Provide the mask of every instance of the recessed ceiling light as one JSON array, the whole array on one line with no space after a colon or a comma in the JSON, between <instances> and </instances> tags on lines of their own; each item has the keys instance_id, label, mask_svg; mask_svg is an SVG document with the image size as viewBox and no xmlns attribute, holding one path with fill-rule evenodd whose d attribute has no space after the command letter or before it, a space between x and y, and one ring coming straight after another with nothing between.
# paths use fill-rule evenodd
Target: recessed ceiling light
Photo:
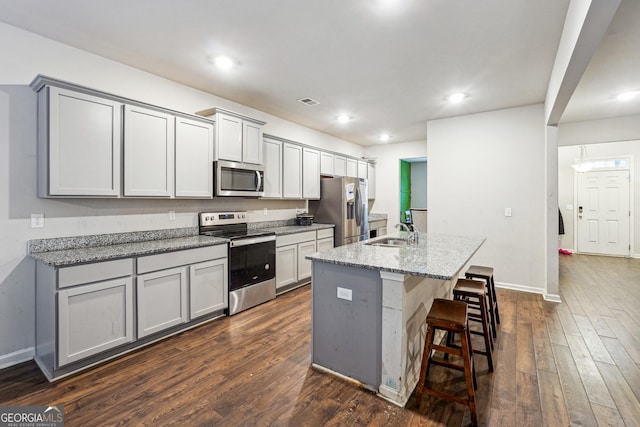
<instances>
[{"instance_id":1,"label":"recessed ceiling light","mask_svg":"<svg viewBox=\"0 0 640 427\"><path fill-rule=\"evenodd\" d=\"M216 67L222 70L227 70L233 67L234 65L234 61L230 58L226 56L218 56L214 58L214 63Z\"/></svg>"},{"instance_id":2,"label":"recessed ceiling light","mask_svg":"<svg viewBox=\"0 0 640 427\"><path fill-rule=\"evenodd\" d=\"M337 116L337 121L341 123L346 123L352 119L352 117L348 115L344 114Z\"/></svg>"},{"instance_id":3,"label":"recessed ceiling light","mask_svg":"<svg viewBox=\"0 0 640 427\"><path fill-rule=\"evenodd\" d=\"M631 91L622 93L617 96L616 99L620 101L625 101L630 100L634 98L639 95L640 95L640 91L636 90L637 91Z\"/></svg>"},{"instance_id":4,"label":"recessed ceiling light","mask_svg":"<svg viewBox=\"0 0 640 427\"><path fill-rule=\"evenodd\" d=\"M389 141L391 137L389 134L381 134L379 138L381 140L379 141L385 142Z\"/></svg>"},{"instance_id":5,"label":"recessed ceiling light","mask_svg":"<svg viewBox=\"0 0 640 427\"><path fill-rule=\"evenodd\" d=\"M454 103L458 103L465 99L468 95L464 93L455 93L450 95L446 98L449 102Z\"/></svg>"}]
</instances>

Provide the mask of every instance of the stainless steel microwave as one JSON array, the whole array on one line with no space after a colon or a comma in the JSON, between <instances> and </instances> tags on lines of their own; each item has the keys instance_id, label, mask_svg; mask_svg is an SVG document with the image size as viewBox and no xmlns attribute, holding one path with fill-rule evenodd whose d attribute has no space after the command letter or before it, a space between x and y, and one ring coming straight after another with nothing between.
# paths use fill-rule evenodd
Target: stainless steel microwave
<instances>
[{"instance_id":1,"label":"stainless steel microwave","mask_svg":"<svg viewBox=\"0 0 640 427\"><path fill-rule=\"evenodd\" d=\"M214 162L214 182L215 196L264 197L264 167L261 165L224 161L221 160Z\"/></svg>"}]
</instances>

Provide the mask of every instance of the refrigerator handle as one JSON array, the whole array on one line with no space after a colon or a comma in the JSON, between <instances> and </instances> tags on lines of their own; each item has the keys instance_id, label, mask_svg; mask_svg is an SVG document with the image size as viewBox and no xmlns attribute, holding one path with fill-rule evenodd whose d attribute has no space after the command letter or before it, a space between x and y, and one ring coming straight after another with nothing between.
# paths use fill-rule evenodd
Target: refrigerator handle
<instances>
[{"instance_id":1,"label":"refrigerator handle","mask_svg":"<svg viewBox=\"0 0 640 427\"><path fill-rule=\"evenodd\" d=\"M356 224L359 228L360 227L362 222L362 209L360 191L359 187L356 188L355 201L355 206L356 210L355 212L356 220Z\"/></svg>"}]
</instances>

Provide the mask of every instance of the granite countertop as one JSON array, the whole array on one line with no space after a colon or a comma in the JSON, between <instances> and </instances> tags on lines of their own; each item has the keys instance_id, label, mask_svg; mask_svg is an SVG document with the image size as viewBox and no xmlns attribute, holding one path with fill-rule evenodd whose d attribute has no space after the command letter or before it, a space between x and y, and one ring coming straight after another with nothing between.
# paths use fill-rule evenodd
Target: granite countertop
<instances>
[{"instance_id":1,"label":"granite countertop","mask_svg":"<svg viewBox=\"0 0 640 427\"><path fill-rule=\"evenodd\" d=\"M484 242L486 238L482 237L460 236L428 233L424 233L419 235L419 242L418 246L389 247L366 245L367 241L325 250L306 256L310 260L354 267L447 280L451 279L469 260ZM369 242L392 237L406 239L407 232L397 232L375 239L368 240Z\"/></svg>"},{"instance_id":2,"label":"granite countertop","mask_svg":"<svg viewBox=\"0 0 640 427\"><path fill-rule=\"evenodd\" d=\"M284 235L291 234L300 233L308 231L314 231L322 229L333 228L336 226L333 224L319 224L313 223L312 225L306 226L291 225L278 227L266 228L265 229L276 233L276 235Z\"/></svg>"},{"instance_id":3,"label":"granite countertop","mask_svg":"<svg viewBox=\"0 0 640 427\"><path fill-rule=\"evenodd\" d=\"M125 241L133 236L133 240L143 233L120 233L108 235L100 235L38 240L30 242L30 256L35 259L51 266L59 267L133 257L216 245L228 243L227 239L197 235L173 236L160 232L145 232L145 238L150 233L156 233L156 239L139 241Z\"/></svg>"}]
</instances>

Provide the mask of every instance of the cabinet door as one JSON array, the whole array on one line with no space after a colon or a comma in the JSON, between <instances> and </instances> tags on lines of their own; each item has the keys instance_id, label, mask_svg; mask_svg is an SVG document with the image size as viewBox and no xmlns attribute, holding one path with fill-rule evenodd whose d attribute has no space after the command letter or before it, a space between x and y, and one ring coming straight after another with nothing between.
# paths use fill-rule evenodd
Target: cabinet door
<instances>
[{"instance_id":1,"label":"cabinet door","mask_svg":"<svg viewBox=\"0 0 640 427\"><path fill-rule=\"evenodd\" d=\"M367 174L368 180L368 199L375 199L376 185L375 165L368 163L367 166L368 170Z\"/></svg>"},{"instance_id":2,"label":"cabinet door","mask_svg":"<svg viewBox=\"0 0 640 427\"><path fill-rule=\"evenodd\" d=\"M137 301L138 337L140 338L182 323L187 322L187 300L186 267L180 267L146 274L137 277Z\"/></svg>"},{"instance_id":3,"label":"cabinet door","mask_svg":"<svg viewBox=\"0 0 640 427\"><path fill-rule=\"evenodd\" d=\"M311 268L312 264L310 260L305 259L305 256L312 254L316 252L316 241L314 240L312 241L298 244L298 280L302 280L311 277Z\"/></svg>"},{"instance_id":4,"label":"cabinet door","mask_svg":"<svg viewBox=\"0 0 640 427\"><path fill-rule=\"evenodd\" d=\"M358 177L358 172L357 161L354 159L348 159L350 158L346 159L346 176L351 177Z\"/></svg>"},{"instance_id":5,"label":"cabinet door","mask_svg":"<svg viewBox=\"0 0 640 427\"><path fill-rule=\"evenodd\" d=\"M43 174L40 183L40 196L120 196L121 127L122 107L120 103L67 90L50 87L48 91L48 103L46 99L46 91L41 92L39 108L41 117L47 117L46 112L48 106L48 128L41 129L40 154L40 170ZM44 128L47 123L40 123Z\"/></svg>"},{"instance_id":6,"label":"cabinet door","mask_svg":"<svg viewBox=\"0 0 640 427\"><path fill-rule=\"evenodd\" d=\"M175 134L175 197L212 198L213 177L212 173L214 129L212 124L197 121L177 116Z\"/></svg>"},{"instance_id":7,"label":"cabinet door","mask_svg":"<svg viewBox=\"0 0 640 427\"><path fill-rule=\"evenodd\" d=\"M321 152L321 160L320 173L323 175L329 175L333 177L335 168L334 167L335 157L332 153Z\"/></svg>"},{"instance_id":8,"label":"cabinet door","mask_svg":"<svg viewBox=\"0 0 640 427\"><path fill-rule=\"evenodd\" d=\"M346 162L346 158L342 156L338 156L336 155L334 159L334 175L339 176L346 176L347 172Z\"/></svg>"},{"instance_id":9,"label":"cabinet door","mask_svg":"<svg viewBox=\"0 0 640 427\"><path fill-rule=\"evenodd\" d=\"M264 174L264 198L282 198L282 142L265 138L264 143L264 165L265 169Z\"/></svg>"},{"instance_id":10,"label":"cabinet door","mask_svg":"<svg viewBox=\"0 0 640 427\"><path fill-rule=\"evenodd\" d=\"M317 150L306 148L303 149L303 199L320 199L320 152Z\"/></svg>"},{"instance_id":11,"label":"cabinet door","mask_svg":"<svg viewBox=\"0 0 640 427\"><path fill-rule=\"evenodd\" d=\"M149 109L125 105L124 136L124 196L133 196L169 197L173 195L174 169L174 116Z\"/></svg>"},{"instance_id":12,"label":"cabinet door","mask_svg":"<svg viewBox=\"0 0 640 427\"><path fill-rule=\"evenodd\" d=\"M302 147L293 144L283 143L283 198L289 198L298 199L302 198Z\"/></svg>"},{"instance_id":13,"label":"cabinet door","mask_svg":"<svg viewBox=\"0 0 640 427\"><path fill-rule=\"evenodd\" d=\"M242 143L243 121L238 118L218 113L216 116L216 145L217 151L215 154L217 159L239 162L242 162Z\"/></svg>"},{"instance_id":14,"label":"cabinet door","mask_svg":"<svg viewBox=\"0 0 640 427\"><path fill-rule=\"evenodd\" d=\"M317 250L318 252L324 250L334 248L334 244L333 237L328 237L330 238L319 239L317 242Z\"/></svg>"},{"instance_id":15,"label":"cabinet door","mask_svg":"<svg viewBox=\"0 0 640 427\"><path fill-rule=\"evenodd\" d=\"M367 162L358 161L358 178L368 178L368 173Z\"/></svg>"},{"instance_id":16,"label":"cabinet door","mask_svg":"<svg viewBox=\"0 0 640 427\"><path fill-rule=\"evenodd\" d=\"M298 270L297 272L298 264L298 250L297 252L298 244L286 246L276 248L276 288L278 288L295 283L297 282Z\"/></svg>"},{"instance_id":17,"label":"cabinet door","mask_svg":"<svg viewBox=\"0 0 640 427\"><path fill-rule=\"evenodd\" d=\"M89 285L85 285L63 290L58 292L58 366L62 366L85 358L101 352L133 341L133 299L132 278L129 276L118 279L105 281Z\"/></svg>"},{"instance_id":18,"label":"cabinet door","mask_svg":"<svg viewBox=\"0 0 640 427\"><path fill-rule=\"evenodd\" d=\"M255 164L263 164L263 143L262 126L248 121L243 121L243 162Z\"/></svg>"},{"instance_id":19,"label":"cabinet door","mask_svg":"<svg viewBox=\"0 0 640 427\"><path fill-rule=\"evenodd\" d=\"M196 264L189 267L190 273L190 320L228 307L227 258L215 260Z\"/></svg>"}]
</instances>

